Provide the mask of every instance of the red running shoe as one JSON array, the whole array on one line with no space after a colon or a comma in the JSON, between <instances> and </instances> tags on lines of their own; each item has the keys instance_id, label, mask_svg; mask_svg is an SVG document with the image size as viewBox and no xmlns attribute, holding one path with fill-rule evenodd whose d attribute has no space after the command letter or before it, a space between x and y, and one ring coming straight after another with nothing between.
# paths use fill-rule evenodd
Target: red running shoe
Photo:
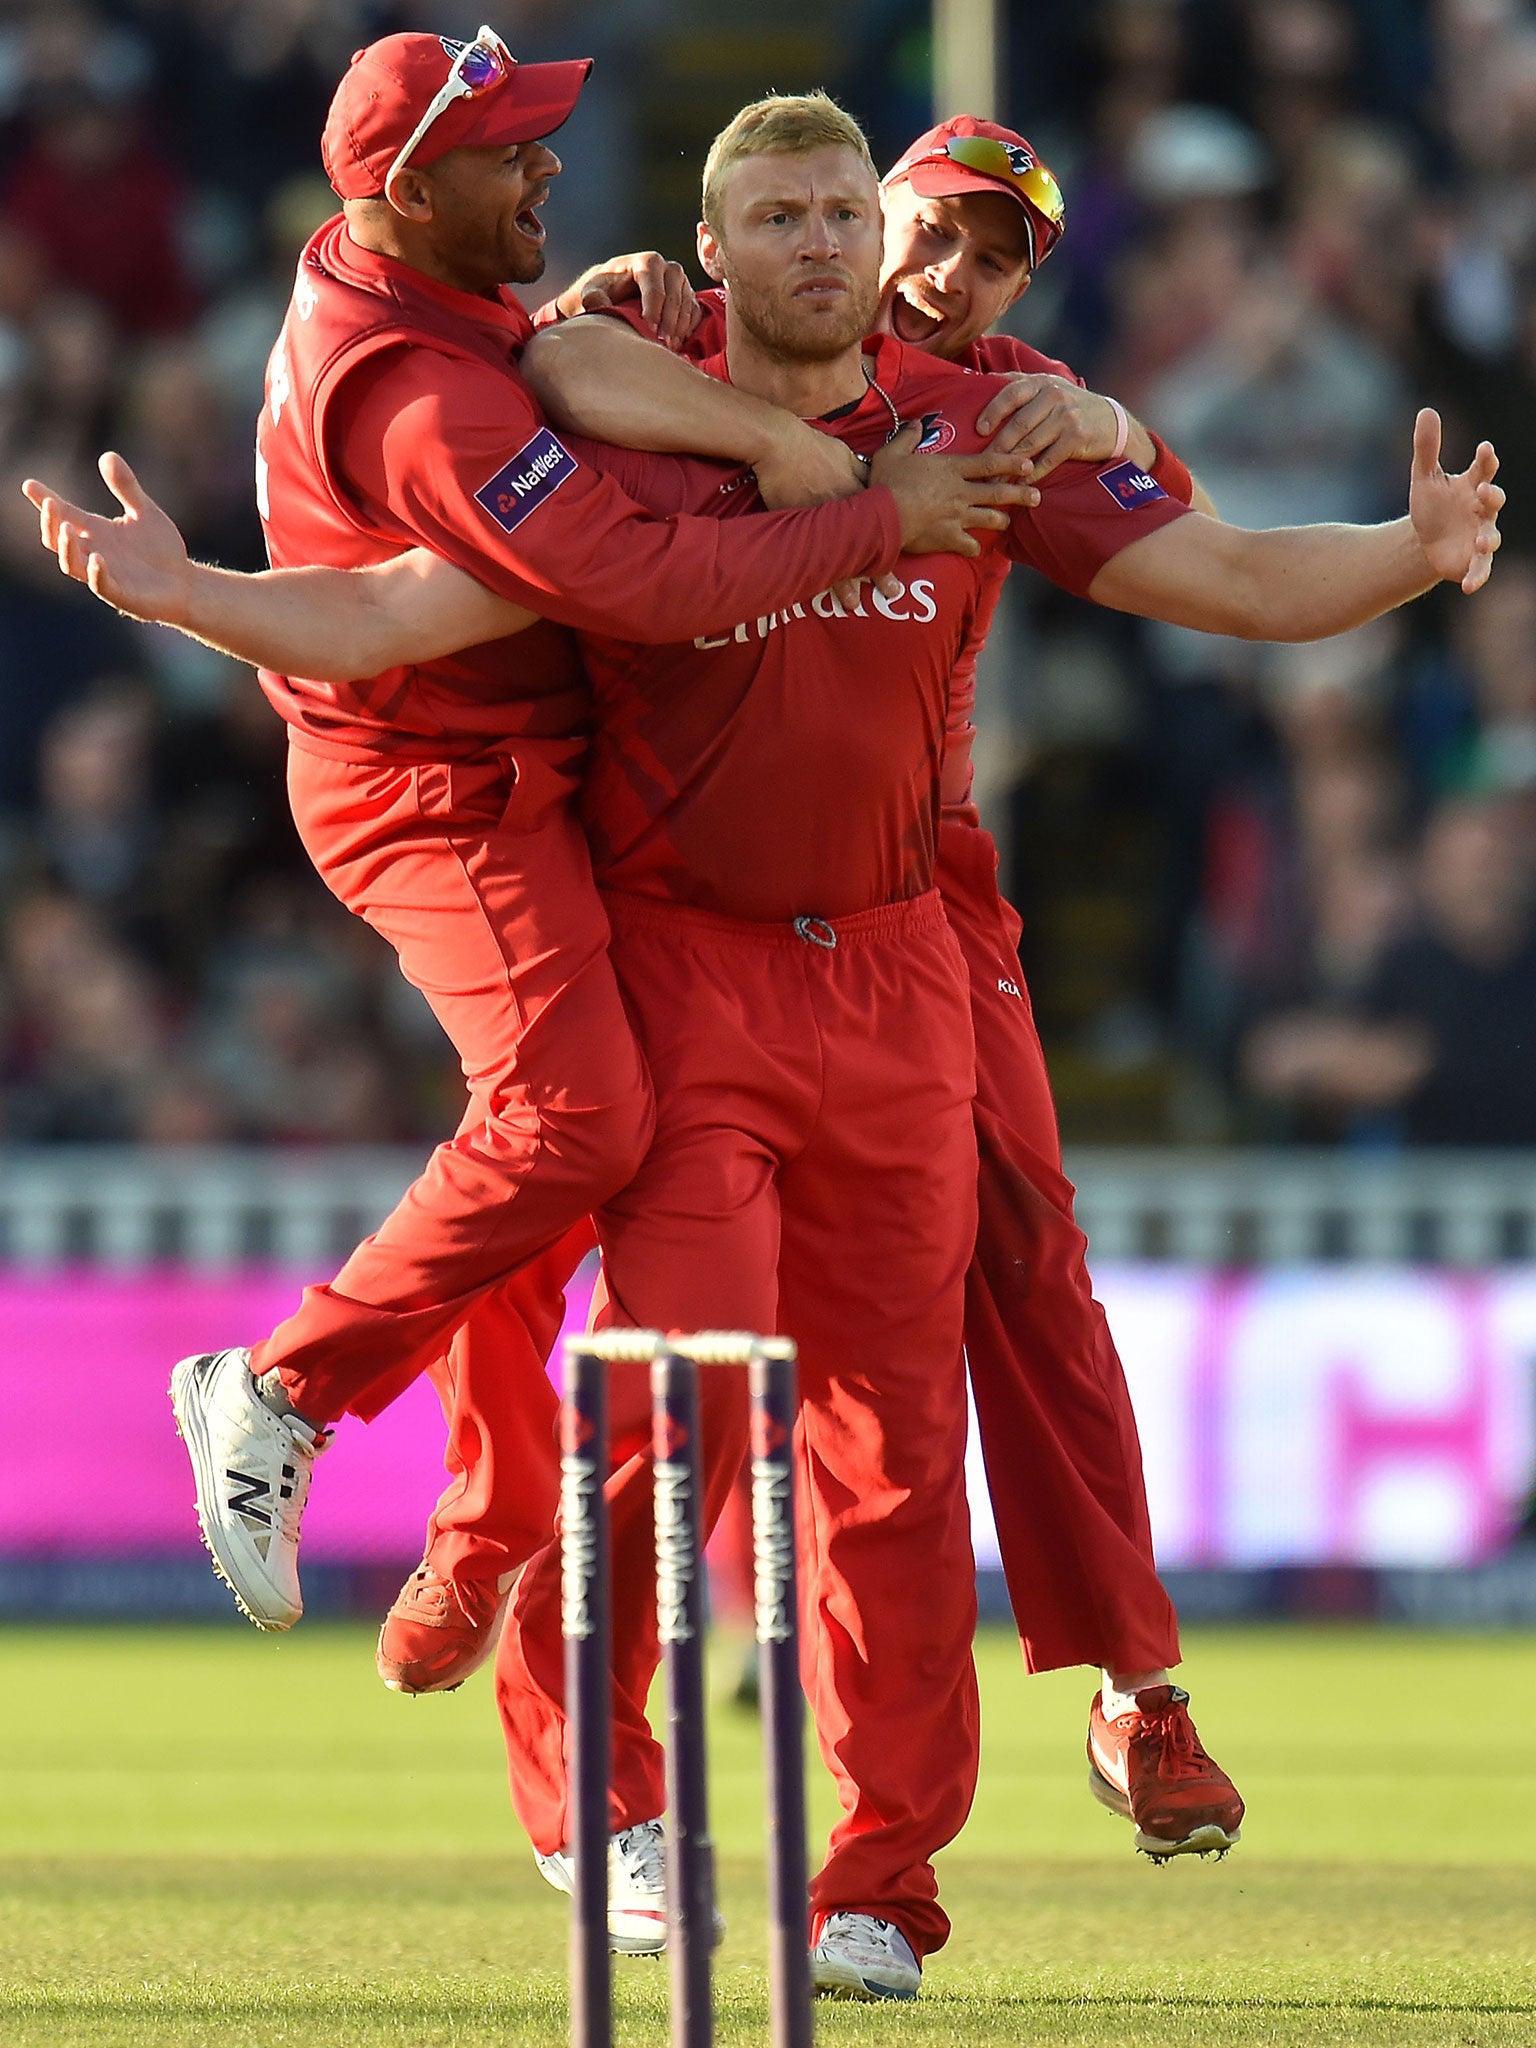
<instances>
[{"instance_id":1,"label":"red running shoe","mask_svg":"<svg viewBox=\"0 0 1536 2048\"><path fill-rule=\"evenodd\" d=\"M1159 1863L1178 1854L1225 1854L1239 1839L1245 1805L1229 1778L1204 1750L1188 1710L1189 1694L1175 1685L1160 1685L1136 1693L1136 1710L1108 1720L1102 1710L1102 1695L1096 1695L1091 1709L1087 1743L1091 1792L1104 1805L1136 1825L1135 1847Z\"/></svg>"},{"instance_id":2,"label":"red running shoe","mask_svg":"<svg viewBox=\"0 0 1536 2048\"><path fill-rule=\"evenodd\" d=\"M410 1576L384 1620L378 1642L375 1665L386 1687L410 1695L456 1689L489 1658L494 1648L508 1596L498 1591L495 1582L460 1582L449 1579L427 1558Z\"/></svg>"}]
</instances>

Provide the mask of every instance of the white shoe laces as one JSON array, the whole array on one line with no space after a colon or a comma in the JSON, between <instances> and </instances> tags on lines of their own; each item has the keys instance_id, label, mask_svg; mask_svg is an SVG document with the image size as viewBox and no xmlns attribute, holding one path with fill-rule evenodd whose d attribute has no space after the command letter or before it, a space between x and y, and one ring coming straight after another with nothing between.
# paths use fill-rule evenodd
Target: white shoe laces
<instances>
[{"instance_id":1,"label":"white shoe laces","mask_svg":"<svg viewBox=\"0 0 1536 2048\"><path fill-rule=\"evenodd\" d=\"M839 1955L856 1966L898 1963L910 1968L911 1959L900 1951L896 1944L898 1939L905 1943L894 1924L874 1916L851 1912L831 1915L823 1929L819 1946L826 1944L834 1945Z\"/></svg>"},{"instance_id":2,"label":"white shoe laces","mask_svg":"<svg viewBox=\"0 0 1536 2048\"><path fill-rule=\"evenodd\" d=\"M314 1460L328 1446L328 1433L315 1430L295 1416L276 1417L289 1441L283 1458L276 1510L279 1531L284 1540L298 1544L302 1516L311 1482Z\"/></svg>"},{"instance_id":3,"label":"white shoe laces","mask_svg":"<svg viewBox=\"0 0 1536 2048\"><path fill-rule=\"evenodd\" d=\"M612 1852L627 1884L637 1892L662 1893L665 1888L664 1838L662 1824L658 1819L633 1825L612 1837Z\"/></svg>"}]
</instances>

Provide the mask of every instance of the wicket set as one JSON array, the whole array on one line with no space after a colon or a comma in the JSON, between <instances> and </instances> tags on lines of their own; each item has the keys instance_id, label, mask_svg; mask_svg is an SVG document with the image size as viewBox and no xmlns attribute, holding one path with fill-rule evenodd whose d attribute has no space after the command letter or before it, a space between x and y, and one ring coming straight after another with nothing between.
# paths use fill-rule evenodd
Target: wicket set
<instances>
[{"instance_id":1,"label":"wicket set","mask_svg":"<svg viewBox=\"0 0 1536 2048\"><path fill-rule=\"evenodd\" d=\"M612 1987L608 1927L609 1782L611 1755L611 1558L605 1482L608 1472L607 1375L616 1361L650 1365L659 1638L666 1672L667 1916L673 2048L709 2048L713 2030L711 1960L714 1941L714 1869L708 1823L699 1390L700 1371L730 1366L748 1371L755 1615L768 1797L770 2038L774 2048L809 2048L813 2037L808 1949L802 1694L799 1675L792 1440L796 1408L795 1347L789 1340L726 1332L664 1338L656 1332L613 1329L566 1340L561 1425L561 1557L566 1706L571 1738L573 1893L570 1980L572 2048L612 2048Z\"/></svg>"}]
</instances>

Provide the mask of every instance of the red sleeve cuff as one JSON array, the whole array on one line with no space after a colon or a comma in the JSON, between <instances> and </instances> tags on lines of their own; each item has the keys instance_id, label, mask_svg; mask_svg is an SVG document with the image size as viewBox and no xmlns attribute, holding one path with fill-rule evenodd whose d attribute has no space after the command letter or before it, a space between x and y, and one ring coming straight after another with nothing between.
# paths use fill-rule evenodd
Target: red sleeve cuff
<instances>
[{"instance_id":1,"label":"red sleeve cuff","mask_svg":"<svg viewBox=\"0 0 1536 2048\"><path fill-rule=\"evenodd\" d=\"M872 485L861 494L861 501L874 507L878 517L880 552L874 561L872 573L884 574L893 569L902 551L903 540L900 514L892 492L884 486Z\"/></svg>"},{"instance_id":2,"label":"red sleeve cuff","mask_svg":"<svg viewBox=\"0 0 1536 2048\"><path fill-rule=\"evenodd\" d=\"M1148 472L1169 495L1187 506L1193 505L1193 479L1185 464L1155 433L1148 429L1148 434L1155 451L1155 461Z\"/></svg>"}]
</instances>

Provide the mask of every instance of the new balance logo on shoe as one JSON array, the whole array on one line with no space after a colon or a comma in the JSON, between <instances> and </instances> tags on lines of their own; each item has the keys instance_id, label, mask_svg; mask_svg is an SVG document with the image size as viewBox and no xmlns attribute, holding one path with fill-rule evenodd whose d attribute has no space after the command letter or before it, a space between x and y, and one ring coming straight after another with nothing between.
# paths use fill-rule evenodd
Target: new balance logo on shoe
<instances>
[{"instance_id":1,"label":"new balance logo on shoe","mask_svg":"<svg viewBox=\"0 0 1536 2048\"><path fill-rule=\"evenodd\" d=\"M254 1504L259 1500L270 1498L270 1484L258 1475L238 1472L229 1468L224 1475L232 1483L228 1498L229 1513L241 1515L246 1521L255 1523L265 1528L271 1528L272 1517L267 1510Z\"/></svg>"},{"instance_id":2,"label":"new balance logo on shoe","mask_svg":"<svg viewBox=\"0 0 1536 2048\"><path fill-rule=\"evenodd\" d=\"M327 1446L327 1435L295 1414L277 1414L267 1403L250 1369L248 1350L235 1348L183 1358L173 1370L170 1391L177 1429L186 1444L194 1479L198 1520L217 1573L230 1586L239 1607L258 1628L282 1630L291 1627L303 1613L297 1565L300 1524L315 1456Z\"/></svg>"}]
</instances>

